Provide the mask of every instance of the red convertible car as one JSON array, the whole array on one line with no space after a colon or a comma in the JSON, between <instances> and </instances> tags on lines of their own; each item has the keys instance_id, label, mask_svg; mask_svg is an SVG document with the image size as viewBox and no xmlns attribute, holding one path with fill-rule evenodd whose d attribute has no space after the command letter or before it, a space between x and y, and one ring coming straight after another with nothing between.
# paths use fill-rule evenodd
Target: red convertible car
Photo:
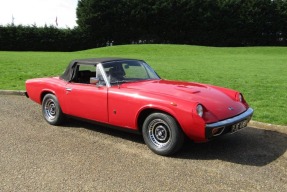
<instances>
[{"instance_id":1,"label":"red convertible car","mask_svg":"<svg viewBox=\"0 0 287 192\"><path fill-rule=\"evenodd\" d=\"M55 77L32 79L26 81L26 96L32 100L42 105L42 112L45 119L50 125L58 125L63 122L66 116L76 117L122 129L142 133L145 142L150 149L157 154L162 155L171 155L178 151L182 146L186 137L196 142L204 142L228 133L232 133L246 127L252 116L253 110L249 106L240 92L220 87L197 83L163 80L158 75L148 64L141 60L117 58L97 58L95 59L85 59L73 60L68 66L65 72L60 77Z\"/></svg>"}]
</instances>

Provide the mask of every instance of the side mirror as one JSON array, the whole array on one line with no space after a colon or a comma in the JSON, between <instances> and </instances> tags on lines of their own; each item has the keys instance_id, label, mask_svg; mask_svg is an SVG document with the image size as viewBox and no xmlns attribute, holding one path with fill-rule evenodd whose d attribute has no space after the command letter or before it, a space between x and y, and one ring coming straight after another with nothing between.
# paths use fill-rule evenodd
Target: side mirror
<instances>
[{"instance_id":1,"label":"side mirror","mask_svg":"<svg viewBox=\"0 0 287 192\"><path fill-rule=\"evenodd\" d=\"M90 84L97 85L98 84L100 80L99 79L95 77L91 77L90 80Z\"/></svg>"}]
</instances>

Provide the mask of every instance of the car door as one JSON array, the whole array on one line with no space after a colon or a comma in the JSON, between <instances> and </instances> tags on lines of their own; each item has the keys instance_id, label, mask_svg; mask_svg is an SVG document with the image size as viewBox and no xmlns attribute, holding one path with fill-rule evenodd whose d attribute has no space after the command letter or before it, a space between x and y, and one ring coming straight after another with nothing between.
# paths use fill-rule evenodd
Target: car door
<instances>
[{"instance_id":1,"label":"car door","mask_svg":"<svg viewBox=\"0 0 287 192\"><path fill-rule=\"evenodd\" d=\"M96 67L91 65L92 66L87 66L79 64L77 71L78 75L82 73L80 72L86 73L82 80L79 77L77 79L67 84L65 88L66 90L65 101L69 115L90 120L106 123L108 122L107 103L107 94L108 88L104 85L98 86L93 84L89 84L89 77L95 77L96 71Z\"/></svg>"}]
</instances>

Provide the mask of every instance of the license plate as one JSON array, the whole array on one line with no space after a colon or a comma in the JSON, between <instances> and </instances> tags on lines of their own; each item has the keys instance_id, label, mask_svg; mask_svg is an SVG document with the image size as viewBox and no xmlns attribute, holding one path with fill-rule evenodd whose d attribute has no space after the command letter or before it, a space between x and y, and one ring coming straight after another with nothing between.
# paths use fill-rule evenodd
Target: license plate
<instances>
[{"instance_id":1,"label":"license plate","mask_svg":"<svg viewBox=\"0 0 287 192\"><path fill-rule=\"evenodd\" d=\"M231 133L236 132L247 126L248 122L248 120L243 120L245 121L242 121L233 125L232 125L231 129Z\"/></svg>"}]
</instances>

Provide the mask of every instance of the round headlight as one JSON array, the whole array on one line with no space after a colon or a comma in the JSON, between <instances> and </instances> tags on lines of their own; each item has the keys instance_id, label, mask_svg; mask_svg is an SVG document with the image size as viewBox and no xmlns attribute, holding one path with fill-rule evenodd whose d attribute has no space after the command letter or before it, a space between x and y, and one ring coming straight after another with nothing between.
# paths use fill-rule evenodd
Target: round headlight
<instances>
[{"instance_id":1,"label":"round headlight","mask_svg":"<svg viewBox=\"0 0 287 192\"><path fill-rule=\"evenodd\" d=\"M238 95L238 99L241 103L243 101L243 97L241 93L239 93Z\"/></svg>"},{"instance_id":2,"label":"round headlight","mask_svg":"<svg viewBox=\"0 0 287 192\"><path fill-rule=\"evenodd\" d=\"M201 117L203 116L203 106L199 104L198 103L196 110L198 115Z\"/></svg>"}]
</instances>

